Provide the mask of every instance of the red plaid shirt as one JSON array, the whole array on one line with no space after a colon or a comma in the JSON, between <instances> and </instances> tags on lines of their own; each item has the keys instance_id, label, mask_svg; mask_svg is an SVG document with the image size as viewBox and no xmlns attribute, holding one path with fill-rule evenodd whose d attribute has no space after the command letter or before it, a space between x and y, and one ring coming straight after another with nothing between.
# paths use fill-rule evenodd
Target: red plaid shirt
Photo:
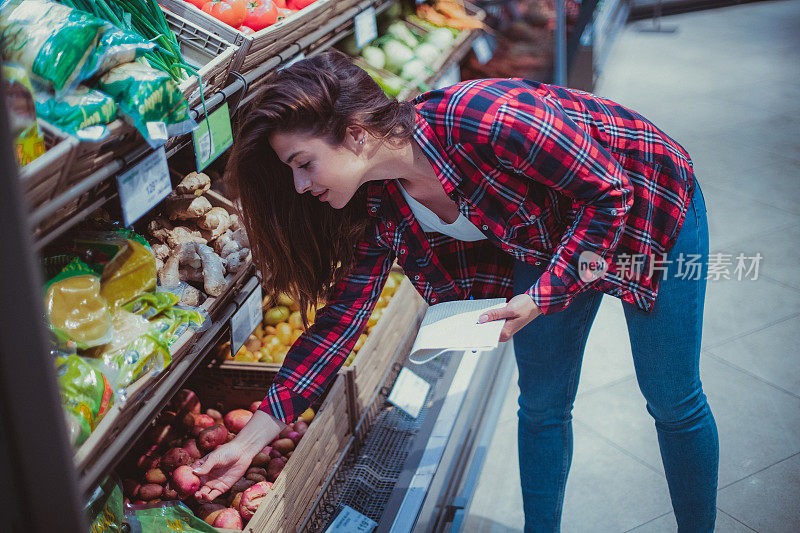
<instances>
[{"instance_id":1,"label":"red plaid shirt","mask_svg":"<svg viewBox=\"0 0 800 533\"><path fill-rule=\"evenodd\" d=\"M287 423L305 410L334 377L364 329L395 258L428 304L457 299L512 296L512 267L514 259L542 266L544 274L527 292L546 315L566 308L575 296L590 288L621 298L648 313L654 304L659 286L659 264L675 242L695 188L691 159L683 148L639 114L613 102L586 93L519 79L472 80L416 97L418 116L414 137L430 161L446 193L458 204L460 212L485 233L488 240L465 242L437 233L424 233L394 181L369 182L367 207L376 222L358 248L358 263L353 272L337 284L335 299L317 314L316 322L294 345L260 408ZM580 260L588 255L606 265L606 272L599 280L580 275Z\"/></svg>"}]
</instances>

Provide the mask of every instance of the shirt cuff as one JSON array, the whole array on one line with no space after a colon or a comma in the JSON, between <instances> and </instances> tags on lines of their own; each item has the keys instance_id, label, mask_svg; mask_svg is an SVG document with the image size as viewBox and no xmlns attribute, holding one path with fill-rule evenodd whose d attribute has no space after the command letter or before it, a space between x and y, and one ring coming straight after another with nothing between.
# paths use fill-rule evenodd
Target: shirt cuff
<instances>
[{"instance_id":1,"label":"shirt cuff","mask_svg":"<svg viewBox=\"0 0 800 533\"><path fill-rule=\"evenodd\" d=\"M287 424L291 423L310 406L310 402L303 396L280 384L272 384L268 390L265 398L259 406L260 410L280 420Z\"/></svg>"},{"instance_id":2,"label":"shirt cuff","mask_svg":"<svg viewBox=\"0 0 800 533\"><path fill-rule=\"evenodd\" d=\"M555 313L564 309L570 304L574 296L567 285L557 276L548 270L544 272L537 282L526 292L540 309L543 315L547 315Z\"/></svg>"}]
</instances>

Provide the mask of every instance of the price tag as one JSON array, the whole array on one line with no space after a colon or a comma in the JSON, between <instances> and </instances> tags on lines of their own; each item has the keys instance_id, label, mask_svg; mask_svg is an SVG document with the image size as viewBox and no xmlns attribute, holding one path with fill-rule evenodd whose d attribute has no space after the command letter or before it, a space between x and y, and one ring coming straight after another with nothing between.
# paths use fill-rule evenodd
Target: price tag
<instances>
[{"instance_id":1,"label":"price tag","mask_svg":"<svg viewBox=\"0 0 800 533\"><path fill-rule=\"evenodd\" d=\"M460 82L460 66L456 63L453 64L439 80L436 84L436 89L445 88Z\"/></svg>"},{"instance_id":2,"label":"price tag","mask_svg":"<svg viewBox=\"0 0 800 533\"><path fill-rule=\"evenodd\" d=\"M117 176L117 181L123 216L124 225L130 226L167 196L172 190L165 150L162 146L130 169Z\"/></svg>"},{"instance_id":3,"label":"price tag","mask_svg":"<svg viewBox=\"0 0 800 533\"><path fill-rule=\"evenodd\" d=\"M423 406L431 385L405 366L400 372L397 379L387 400L414 418L418 416Z\"/></svg>"},{"instance_id":4,"label":"price tag","mask_svg":"<svg viewBox=\"0 0 800 533\"><path fill-rule=\"evenodd\" d=\"M224 102L222 106L210 114L206 119L201 121L198 127L192 132L196 158L197 170L201 171L215 160L233 144L232 130L228 103Z\"/></svg>"},{"instance_id":5,"label":"price tag","mask_svg":"<svg viewBox=\"0 0 800 533\"><path fill-rule=\"evenodd\" d=\"M356 47L361 48L376 38L377 38L378 34L375 8L372 6L355 16L355 29Z\"/></svg>"},{"instance_id":6,"label":"price tag","mask_svg":"<svg viewBox=\"0 0 800 533\"><path fill-rule=\"evenodd\" d=\"M305 53L301 52L299 54L286 63L284 65L280 66L278 70L288 67L297 62L306 58L306 57Z\"/></svg>"},{"instance_id":7,"label":"price tag","mask_svg":"<svg viewBox=\"0 0 800 533\"><path fill-rule=\"evenodd\" d=\"M472 47L478 61L482 64L484 64L491 60L493 53L492 49L486 37L482 35L476 39L473 43Z\"/></svg>"},{"instance_id":8,"label":"price tag","mask_svg":"<svg viewBox=\"0 0 800 533\"><path fill-rule=\"evenodd\" d=\"M244 344L263 318L262 303L262 292L260 284L247 298L242 305L232 317L230 321L231 341L231 352L234 356Z\"/></svg>"},{"instance_id":9,"label":"price tag","mask_svg":"<svg viewBox=\"0 0 800 533\"><path fill-rule=\"evenodd\" d=\"M345 505L335 519L325 531L325 533L370 533L378 526L377 522L365 516L354 509Z\"/></svg>"}]
</instances>

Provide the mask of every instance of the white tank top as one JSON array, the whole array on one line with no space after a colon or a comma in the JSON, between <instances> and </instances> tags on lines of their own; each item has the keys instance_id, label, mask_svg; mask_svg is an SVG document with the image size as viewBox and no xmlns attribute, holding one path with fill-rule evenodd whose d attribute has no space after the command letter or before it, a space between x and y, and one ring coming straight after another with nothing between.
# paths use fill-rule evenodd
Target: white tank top
<instances>
[{"instance_id":1,"label":"white tank top","mask_svg":"<svg viewBox=\"0 0 800 533\"><path fill-rule=\"evenodd\" d=\"M487 238L479 229L466 218L463 214L459 213L457 220L450 224L446 223L439 218L438 215L409 195L398 180L398 187L408 203L414 215L425 232L436 232L444 234L461 241L479 241Z\"/></svg>"}]
</instances>

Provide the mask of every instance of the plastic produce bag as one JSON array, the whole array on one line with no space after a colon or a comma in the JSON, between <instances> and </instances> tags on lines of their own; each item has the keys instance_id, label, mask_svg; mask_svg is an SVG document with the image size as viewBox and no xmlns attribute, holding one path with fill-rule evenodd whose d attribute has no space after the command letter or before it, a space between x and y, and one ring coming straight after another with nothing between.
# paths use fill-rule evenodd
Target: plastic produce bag
<instances>
[{"instance_id":1,"label":"plastic produce bag","mask_svg":"<svg viewBox=\"0 0 800 533\"><path fill-rule=\"evenodd\" d=\"M95 360L97 364L113 369L117 372L116 381L112 384L120 399L124 401L126 397L126 388L145 375L158 373L166 368L172 360L167 341L146 319L122 309L116 309L113 318L115 333L112 342L86 353Z\"/></svg>"},{"instance_id":2,"label":"plastic produce bag","mask_svg":"<svg viewBox=\"0 0 800 533\"><path fill-rule=\"evenodd\" d=\"M119 483L116 478L110 476L97 487L89 499L86 510L90 521L89 533L122 533L127 531L124 521L124 496Z\"/></svg>"},{"instance_id":3,"label":"plastic produce bag","mask_svg":"<svg viewBox=\"0 0 800 533\"><path fill-rule=\"evenodd\" d=\"M94 126L103 126L115 120L117 116L117 105L114 99L98 90L90 89L84 86L79 86L74 92L59 99L45 93L36 93L36 110L39 117L47 121L70 135L93 140L100 140L108 136L104 127L100 132L89 135L82 135L80 130Z\"/></svg>"},{"instance_id":4,"label":"plastic produce bag","mask_svg":"<svg viewBox=\"0 0 800 533\"><path fill-rule=\"evenodd\" d=\"M93 75L100 63L94 56L95 46L109 24L91 15L48 0L0 0L0 38L4 60L18 63L24 67L32 77L32 81L51 87L60 95L71 90L81 81Z\"/></svg>"},{"instance_id":5,"label":"plastic produce bag","mask_svg":"<svg viewBox=\"0 0 800 533\"><path fill-rule=\"evenodd\" d=\"M127 311L141 316L149 320L169 308L177 304L179 300L179 296L171 292L156 291L156 292L144 294L122 307Z\"/></svg>"},{"instance_id":6,"label":"plastic produce bag","mask_svg":"<svg viewBox=\"0 0 800 533\"><path fill-rule=\"evenodd\" d=\"M57 377L65 411L68 417L68 426L70 430L70 440L73 446L78 446L85 441L113 403L113 395L110 383L103 373L94 368L78 355L57 356L56 363Z\"/></svg>"},{"instance_id":7,"label":"plastic produce bag","mask_svg":"<svg viewBox=\"0 0 800 533\"><path fill-rule=\"evenodd\" d=\"M37 111L35 107L32 88L25 69L18 65L4 64L2 68L2 76L5 87L5 104L8 110L10 133L13 138L14 149L18 165L23 166L45 153L45 142L37 124Z\"/></svg>"},{"instance_id":8,"label":"plastic produce bag","mask_svg":"<svg viewBox=\"0 0 800 533\"><path fill-rule=\"evenodd\" d=\"M206 330L211 324L211 320L207 313L196 308L182 307L171 307L153 319L152 323L161 334L165 336L167 342L170 346L190 328L196 332Z\"/></svg>"},{"instance_id":9,"label":"plastic produce bag","mask_svg":"<svg viewBox=\"0 0 800 533\"><path fill-rule=\"evenodd\" d=\"M74 341L79 350L108 343L114 336L111 315L105 299L101 295L100 277L84 263L76 259L71 262L45 286L45 310L52 331L60 342Z\"/></svg>"},{"instance_id":10,"label":"plastic produce bag","mask_svg":"<svg viewBox=\"0 0 800 533\"><path fill-rule=\"evenodd\" d=\"M145 40L140 35L109 25L104 32L97 45L93 60L97 63L96 73L105 73L120 65L131 62L149 52L153 51L157 48L156 44Z\"/></svg>"},{"instance_id":11,"label":"plastic produce bag","mask_svg":"<svg viewBox=\"0 0 800 533\"><path fill-rule=\"evenodd\" d=\"M194 515L189 508L179 501L170 501L155 504L135 505L125 506L125 518L129 527L130 533L166 533L185 532L208 533L218 533L217 529L209 525Z\"/></svg>"},{"instance_id":12,"label":"plastic produce bag","mask_svg":"<svg viewBox=\"0 0 800 533\"><path fill-rule=\"evenodd\" d=\"M164 143L169 137L190 132L197 126L195 122L189 115L188 103L176 84L167 73L137 62L131 62L114 68L100 78L97 87L116 99L124 116L143 136L151 146L156 147Z\"/></svg>"}]
</instances>

